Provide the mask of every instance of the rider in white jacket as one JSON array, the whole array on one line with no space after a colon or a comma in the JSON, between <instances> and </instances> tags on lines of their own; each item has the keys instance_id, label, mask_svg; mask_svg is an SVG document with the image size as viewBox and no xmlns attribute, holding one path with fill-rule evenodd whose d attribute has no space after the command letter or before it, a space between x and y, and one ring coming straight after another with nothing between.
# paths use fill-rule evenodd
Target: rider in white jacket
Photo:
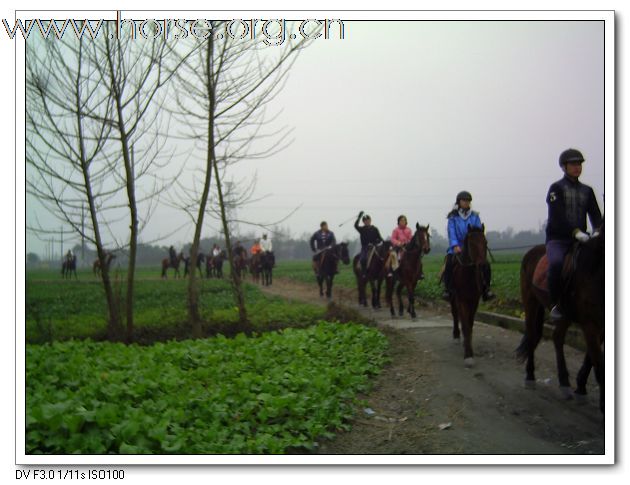
<instances>
[{"instance_id":1,"label":"rider in white jacket","mask_svg":"<svg viewBox=\"0 0 630 485\"><path fill-rule=\"evenodd\" d=\"M262 239L260 239L259 243L262 250L266 252L272 252L272 244L271 240L267 238L267 234L263 234Z\"/></svg>"}]
</instances>

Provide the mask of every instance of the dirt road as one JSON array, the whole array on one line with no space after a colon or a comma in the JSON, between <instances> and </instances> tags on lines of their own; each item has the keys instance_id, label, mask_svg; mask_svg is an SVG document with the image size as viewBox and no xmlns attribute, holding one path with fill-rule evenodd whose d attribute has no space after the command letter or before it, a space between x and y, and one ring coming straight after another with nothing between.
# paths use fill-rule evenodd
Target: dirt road
<instances>
[{"instance_id":1,"label":"dirt road","mask_svg":"<svg viewBox=\"0 0 630 485\"><path fill-rule=\"evenodd\" d=\"M543 341L537 351L537 388L533 390L523 387L524 367L514 359L514 350L522 337L519 333L477 322L473 331L474 367L470 369L464 367L462 346L452 340L452 323L443 306L432 308L422 306L414 323L407 317L392 320L387 310L362 312L373 319L389 338L391 362L375 380L372 392L362 397L351 431L339 433L335 439L322 443L319 452L329 454L454 454L604 454L604 427L597 400L598 392L593 375L589 386L589 394L583 402L564 399L558 390L555 367L555 358L551 342ZM265 291L291 299L321 303L314 286L276 279L273 286ZM567 365L573 381L584 355L579 351L566 346ZM340 289L332 297L337 302L357 308L352 291Z\"/></svg>"}]
</instances>

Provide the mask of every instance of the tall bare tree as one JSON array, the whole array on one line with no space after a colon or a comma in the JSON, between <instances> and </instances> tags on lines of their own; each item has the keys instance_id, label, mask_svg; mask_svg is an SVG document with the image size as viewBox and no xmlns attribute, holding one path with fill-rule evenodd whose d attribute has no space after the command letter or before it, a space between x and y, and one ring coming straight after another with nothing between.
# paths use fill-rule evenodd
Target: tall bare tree
<instances>
[{"instance_id":1,"label":"tall bare tree","mask_svg":"<svg viewBox=\"0 0 630 485\"><path fill-rule=\"evenodd\" d=\"M226 209L228 203L222 182L230 167L240 161L267 158L288 145L290 130L285 126L273 129L277 114L270 116L265 109L281 90L298 52L309 43L308 37L272 46L259 40L253 40L242 30L245 26L223 21L209 21L208 37L201 41L189 38L188 51L194 53L182 52L183 59L176 74L178 89L174 90L176 112L185 129L177 135L195 142L197 150L204 154L203 163L198 169L204 181L201 192L192 194L180 204L189 214L196 225L190 255L193 268L198 256L199 245L209 201L213 174L216 191L216 202L225 240L231 272L231 282L241 324L246 325L248 320L239 274L234 269L230 224ZM189 275L188 308L194 335L200 335L201 319L199 311L199 286L196 275L193 270ZM244 196L232 194L229 199L233 204ZM266 25L267 33L272 32L274 25Z\"/></svg>"},{"instance_id":2,"label":"tall bare tree","mask_svg":"<svg viewBox=\"0 0 630 485\"><path fill-rule=\"evenodd\" d=\"M162 90L171 75L163 75L162 64L169 50L164 40L135 40L128 36L110 36L114 25L106 24L102 36L88 42L80 40L38 42L31 44L27 96L28 151L27 158L33 169L29 185L30 193L43 202L52 213L97 247L110 316L110 339L122 336L121 327L120 303L112 290L101 226L107 227L112 244L128 250L125 300L126 340L130 342L133 332L133 310L134 282L138 235L147 223L161 192L173 182L160 177L159 173L171 159L165 147L167 139L159 134L168 129L160 125L165 122ZM79 210L86 201L89 208L91 223L87 231L78 220ZM128 232L111 228L128 216ZM126 232L128 237L119 237Z\"/></svg>"}]
</instances>

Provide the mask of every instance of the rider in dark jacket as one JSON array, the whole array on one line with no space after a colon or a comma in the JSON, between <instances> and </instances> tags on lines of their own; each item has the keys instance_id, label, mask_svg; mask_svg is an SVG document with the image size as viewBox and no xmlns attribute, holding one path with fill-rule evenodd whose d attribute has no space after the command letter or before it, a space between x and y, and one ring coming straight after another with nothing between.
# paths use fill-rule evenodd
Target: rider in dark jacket
<instances>
[{"instance_id":1,"label":"rider in dark jacket","mask_svg":"<svg viewBox=\"0 0 630 485\"><path fill-rule=\"evenodd\" d=\"M552 184L547 194L548 218L546 229L546 252L549 264L548 275L548 283L550 299L553 306L550 314L551 320L559 320L563 318L562 310L558 304L562 288L562 269L565 256L575 241L585 242L590 238L586 231L586 218L589 218L593 229L599 228L602 222L602 216L594 193L592 188L578 181L582 171L583 155L576 149L567 149L559 156L559 164L565 174L562 179Z\"/></svg>"},{"instance_id":2,"label":"rider in dark jacket","mask_svg":"<svg viewBox=\"0 0 630 485\"><path fill-rule=\"evenodd\" d=\"M377 227L371 225L371 219L369 215L365 215L362 210L355 221L354 228L359 232L361 245L360 259L361 270L364 277L365 275L367 264L369 246L372 245L374 246L382 242L383 240ZM359 226L359 219L365 224L363 226Z\"/></svg>"},{"instance_id":3,"label":"rider in dark jacket","mask_svg":"<svg viewBox=\"0 0 630 485\"><path fill-rule=\"evenodd\" d=\"M328 224L323 220L320 225L320 229L314 233L310 239L310 244L311 250L315 253L312 260L315 260L322 250L326 248L335 244L336 242L334 233L328 229Z\"/></svg>"}]
</instances>

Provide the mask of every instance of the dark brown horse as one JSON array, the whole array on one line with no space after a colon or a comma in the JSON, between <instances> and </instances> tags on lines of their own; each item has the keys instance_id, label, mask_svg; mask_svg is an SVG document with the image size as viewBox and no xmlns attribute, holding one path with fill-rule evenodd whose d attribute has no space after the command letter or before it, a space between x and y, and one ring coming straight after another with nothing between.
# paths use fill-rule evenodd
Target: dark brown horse
<instances>
[{"instance_id":1,"label":"dark brown horse","mask_svg":"<svg viewBox=\"0 0 630 485\"><path fill-rule=\"evenodd\" d=\"M96 277L100 276L102 268L101 267L101 263L100 259L96 259L93 264L93 272ZM117 257L114 254L110 252L106 252L105 261L105 265L108 271L111 264L111 261Z\"/></svg>"},{"instance_id":2,"label":"dark brown horse","mask_svg":"<svg viewBox=\"0 0 630 485\"><path fill-rule=\"evenodd\" d=\"M259 282L262 269L261 264L262 253L259 252L252 255L249 261L249 270L253 281L257 283Z\"/></svg>"},{"instance_id":3,"label":"dark brown horse","mask_svg":"<svg viewBox=\"0 0 630 485\"><path fill-rule=\"evenodd\" d=\"M485 235L485 226L478 228L469 225L467 233L463 243L462 253L455 256L452 272L452 294L450 302L453 321L453 338L458 341L460 337L459 325L460 321L464 337L464 362L467 367L472 367L474 363L472 345L472 335L474 320L484 285L483 276L483 266L487 264L488 245Z\"/></svg>"},{"instance_id":4,"label":"dark brown horse","mask_svg":"<svg viewBox=\"0 0 630 485\"><path fill-rule=\"evenodd\" d=\"M275 265L275 256L273 252L269 251L264 251L261 255L261 269L262 283L264 286L268 286L272 284L272 272Z\"/></svg>"},{"instance_id":5,"label":"dark brown horse","mask_svg":"<svg viewBox=\"0 0 630 485\"><path fill-rule=\"evenodd\" d=\"M226 258L226 253L223 249L218 255L214 256L210 252L207 256L206 261L206 276L209 278L214 277L219 278L223 278L223 264Z\"/></svg>"},{"instance_id":6,"label":"dark brown horse","mask_svg":"<svg viewBox=\"0 0 630 485\"><path fill-rule=\"evenodd\" d=\"M383 281L385 279L387 272L386 266L387 258L391 249L391 241L384 241L377 245L369 245L365 273L363 274L360 263L360 253L353 258L353 268L357 284L359 305L367 306L367 286L369 282L371 290L371 304L373 309L381 309L380 294Z\"/></svg>"},{"instance_id":7,"label":"dark brown horse","mask_svg":"<svg viewBox=\"0 0 630 485\"><path fill-rule=\"evenodd\" d=\"M204 254L200 251L197 258L197 262L196 266L199 273L200 278L203 278L203 273L201 267L201 266L204 262L206 258ZM185 277L189 274L190 262L191 257L190 256L184 258L184 277Z\"/></svg>"},{"instance_id":8,"label":"dark brown horse","mask_svg":"<svg viewBox=\"0 0 630 485\"><path fill-rule=\"evenodd\" d=\"M600 409L604 412L604 357L602 349L604 338L605 315L604 306L605 301L604 260L605 239L603 223L597 236L584 243L576 243L565 259L563 274L563 287L560 302L566 316L564 320L555 323L553 337L560 389L566 398L571 396L570 382L563 349L566 333L571 321L579 324L583 332L587 347L587 352L581 368L578 373L576 395L586 395L586 383L591 367L594 368L596 377L600 390ZM517 350L517 355L522 361L527 360L526 369L526 387L535 388L535 377L534 352L542 336L545 308L549 309L551 305L545 279L546 258L545 245L539 245L526 252L521 265L521 295L525 313L525 333Z\"/></svg>"},{"instance_id":9,"label":"dark brown horse","mask_svg":"<svg viewBox=\"0 0 630 485\"><path fill-rule=\"evenodd\" d=\"M326 283L326 290L325 294L329 300L332 296L332 289L334 276L338 271L338 266L340 259L345 265L350 263L348 248L346 241L333 245L321 251L313 262L313 267L319 287L320 297L324 296L323 284Z\"/></svg>"},{"instance_id":10,"label":"dark brown horse","mask_svg":"<svg viewBox=\"0 0 630 485\"><path fill-rule=\"evenodd\" d=\"M390 308L390 313L393 317L395 314L393 303L393 293L395 287L398 303L400 317L404 314L404 310L401 293L404 286L407 291L408 303L407 310L412 318L416 318L414 293L419 279L423 278L422 261L422 257L430 251L430 242L429 225L425 226L421 226L416 222L416 230L410 242L405 245L400 260L397 270L392 274L387 276L386 283L386 298ZM397 257L392 251L391 257Z\"/></svg>"},{"instance_id":11,"label":"dark brown horse","mask_svg":"<svg viewBox=\"0 0 630 485\"><path fill-rule=\"evenodd\" d=\"M184 252L180 252L175 259L176 260L171 260L171 258L164 258L162 261L162 270L161 277L165 279L167 278L167 271L170 267L174 269L174 277L176 278L181 276L179 269L180 263L185 260L183 253Z\"/></svg>"},{"instance_id":12,"label":"dark brown horse","mask_svg":"<svg viewBox=\"0 0 630 485\"><path fill-rule=\"evenodd\" d=\"M243 247L233 249L233 266L234 270L241 279L245 273L248 269L249 263L248 264L247 252Z\"/></svg>"},{"instance_id":13,"label":"dark brown horse","mask_svg":"<svg viewBox=\"0 0 630 485\"><path fill-rule=\"evenodd\" d=\"M62 271L61 271L63 279L71 279L72 273L74 273L75 279L78 279L76 271L76 255L73 255L71 259L65 259L62 264Z\"/></svg>"}]
</instances>

